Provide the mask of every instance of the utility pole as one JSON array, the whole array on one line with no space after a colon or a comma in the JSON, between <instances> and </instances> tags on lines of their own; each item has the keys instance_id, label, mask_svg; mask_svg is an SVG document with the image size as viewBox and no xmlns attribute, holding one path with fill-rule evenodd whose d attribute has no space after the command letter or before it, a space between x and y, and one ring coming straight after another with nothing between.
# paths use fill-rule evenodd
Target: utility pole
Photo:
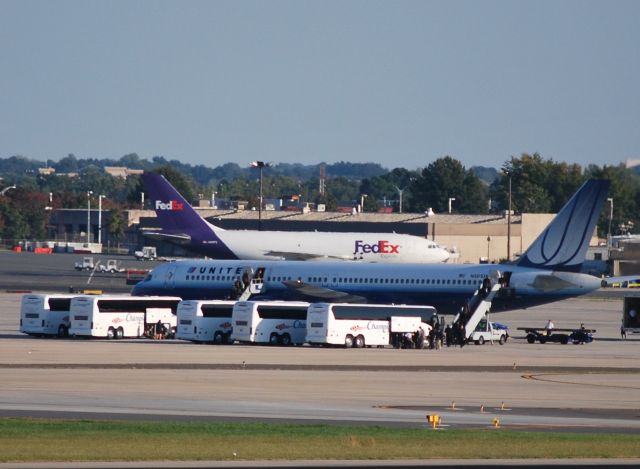
<instances>
[{"instance_id":1,"label":"utility pole","mask_svg":"<svg viewBox=\"0 0 640 469\"><path fill-rule=\"evenodd\" d=\"M259 168L259 205L258 209L259 213L258 229L260 232L262 228L261 221L262 216L261 215L263 203L263 168L272 166L270 163L266 163L262 161L254 161L250 163L250 167L255 167Z\"/></svg>"}]
</instances>

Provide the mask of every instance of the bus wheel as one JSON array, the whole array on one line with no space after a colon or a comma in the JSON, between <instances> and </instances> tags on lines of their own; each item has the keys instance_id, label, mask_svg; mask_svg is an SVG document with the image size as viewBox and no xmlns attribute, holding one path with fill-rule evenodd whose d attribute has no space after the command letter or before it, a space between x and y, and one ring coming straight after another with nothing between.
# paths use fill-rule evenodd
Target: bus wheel
<instances>
[{"instance_id":1,"label":"bus wheel","mask_svg":"<svg viewBox=\"0 0 640 469\"><path fill-rule=\"evenodd\" d=\"M121 327L116 330L115 331L115 338L118 339L123 339L124 337L124 331L122 327Z\"/></svg>"},{"instance_id":2,"label":"bus wheel","mask_svg":"<svg viewBox=\"0 0 640 469\"><path fill-rule=\"evenodd\" d=\"M223 337L223 343L227 345L229 345L233 344L234 341L231 338L231 333L225 333Z\"/></svg>"},{"instance_id":3,"label":"bus wheel","mask_svg":"<svg viewBox=\"0 0 640 469\"><path fill-rule=\"evenodd\" d=\"M291 345L291 338L289 334L285 333L282 337L281 339L281 343L283 346L287 346Z\"/></svg>"},{"instance_id":4,"label":"bus wheel","mask_svg":"<svg viewBox=\"0 0 640 469\"><path fill-rule=\"evenodd\" d=\"M115 330L111 327L110 327L107 332L107 339L114 339L116 338L116 334Z\"/></svg>"},{"instance_id":5,"label":"bus wheel","mask_svg":"<svg viewBox=\"0 0 640 469\"><path fill-rule=\"evenodd\" d=\"M361 335L359 335L355 338L354 343L354 347L357 348L363 348L365 345L365 340L363 336Z\"/></svg>"},{"instance_id":6,"label":"bus wheel","mask_svg":"<svg viewBox=\"0 0 640 469\"><path fill-rule=\"evenodd\" d=\"M354 341L354 340L353 336L349 334L345 338L345 348L349 348L353 347Z\"/></svg>"},{"instance_id":7,"label":"bus wheel","mask_svg":"<svg viewBox=\"0 0 640 469\"><path fill-rule=\"evenodd\" d=\"M273 332L270 336L269 341L270 345L277 345L281 342L280 341L278 334L274 333Z\"/></svg>"},{"instance_id":8,"label":"bus wheel","mask_svg":"<svg viewBox=\"0 0 640 469\"><path fill-rule=\"evenodd\" d=\"M63 338L68 337L68 332L67 328L63 325L60 325L58 329L58 337Z\"/></svg>"},{"instance_id":9,"label":"bus wheel","mask_svg":"<svg viewBox=\"0 0 640 469\"><path fill-rule=\"evenodd\" d=\"M223 336L221 332L219 331L217 331L214 335L213 342L218 345L223 343Z\"/></svg>"}]
</instances>

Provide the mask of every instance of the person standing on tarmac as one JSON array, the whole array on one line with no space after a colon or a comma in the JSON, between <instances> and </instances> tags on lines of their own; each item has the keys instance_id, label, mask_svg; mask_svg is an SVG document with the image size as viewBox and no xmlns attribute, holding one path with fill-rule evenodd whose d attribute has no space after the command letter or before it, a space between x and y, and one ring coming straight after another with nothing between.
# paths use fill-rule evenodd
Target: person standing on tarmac
<instances>
[{"instance_id":1,"label":"person standing on tarmac","mask_svg":"<svg viewBox=\"0 0 640 469\"><path fill-rule=\"evenodd\" d=\"M553 322L549 319L545 327L547 336L551 335L552 332L554 328L555 327Z\"/></svg>"}]
</instances>

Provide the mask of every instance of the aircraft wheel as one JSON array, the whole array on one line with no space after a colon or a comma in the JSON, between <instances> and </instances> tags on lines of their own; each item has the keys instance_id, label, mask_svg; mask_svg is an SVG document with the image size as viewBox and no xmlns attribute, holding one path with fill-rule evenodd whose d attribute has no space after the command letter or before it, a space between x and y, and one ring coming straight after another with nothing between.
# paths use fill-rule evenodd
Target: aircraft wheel
<instances>
[{"instance_id":1,"label":"aircraft wheel","mask_svg":"<svg viewBox=\"0 0 640 469\"><path fill-rule=\"evenodd\" d=\"M355 339L353 345L356 348L364 348L365 344L365 340L363 336L362 335L358 335Z\"/></svg>"},{"instance_id":2,"label":"aircraft wheel","mask_svg":"<svg viewBox=\"0 0 640 469\"><path fill-rule=\"evenodd\" d=\"M353 336L349 334L345 338L345 348L349 348L353 347L354 341L354 340Z\"/></svg>"}]
</instances>

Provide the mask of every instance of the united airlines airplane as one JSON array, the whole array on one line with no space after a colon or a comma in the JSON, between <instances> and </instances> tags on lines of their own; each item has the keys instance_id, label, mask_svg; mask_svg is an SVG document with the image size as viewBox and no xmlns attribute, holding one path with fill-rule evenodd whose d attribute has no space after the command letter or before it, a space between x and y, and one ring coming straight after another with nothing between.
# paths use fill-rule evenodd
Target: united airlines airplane
<instances>
[{"instance_id":1,"label":"united airlines airplane","mask_svg":"<svg viewBox=\"0 0 640 469\"><path fill-rule=\"evenodd\" d=\"M156 212L162 231L144 232L145 236L169 241L181 245L194 252L216 259L318 260L357 260L366 262L437 263L448 260L449 252L434 242L417 236L391 233L301 232L238 230L224 230L209 223L201 217L163 176L153 173L144 173L142 177L145 188Z\"/></svg>"},{"instance_id":2,"label":"united airlines airplane","mask_svg":"<svg viewBox=\"0 0 640 469\"><path fill-rule=\"evenodd\" d=\"M312 263L303 262L243 261L179 261L158 266L142 281L133 288L133 295L166 295L179 296L185 299L210 298L228 298L235 282L247 283L249 276L260 288L260 298L334 302L360 302L434 305L440 313L455 313L463 306L486 277L499 270L504 278L506 286L493 301L492 311L516 309L542 304L588 293L600 287L600 279L579 272L609 187L609 180L590 180L579 189L517 262L503 265L471 264L454 265L442 264L375 264L334 262Z\"/></svg>"}]
</instances>

